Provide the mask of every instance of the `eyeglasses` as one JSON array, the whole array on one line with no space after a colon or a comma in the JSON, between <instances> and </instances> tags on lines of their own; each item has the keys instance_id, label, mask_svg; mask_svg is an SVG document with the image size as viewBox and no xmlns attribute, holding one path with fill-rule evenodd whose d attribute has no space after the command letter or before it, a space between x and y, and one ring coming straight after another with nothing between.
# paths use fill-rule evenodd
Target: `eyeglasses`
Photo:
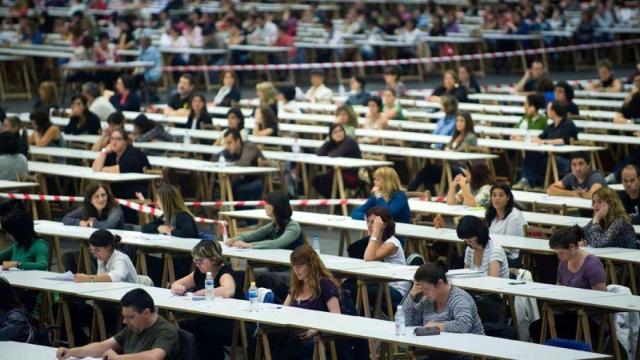
<instances>
[{"instance_id":1,"label":"eyeglasses","mask_svg":"<svg viewBox=\"0 0 640 360\"><path fill-rule=\"evenodd\" d=\"M121 137L110 137L109 140L112 141L122 141L125 140Z\"/></svg>"},{"instance_id":2,"label":"eyeglasses","mask_svg":"<svg viewBox=\"0 0 640 360\"><path fill-rule=\"evenodd\" d=\"M201 265L209 259L203 258L194 258L193 260L194 264L199 265Z\"/></svg>"}]
</instances>

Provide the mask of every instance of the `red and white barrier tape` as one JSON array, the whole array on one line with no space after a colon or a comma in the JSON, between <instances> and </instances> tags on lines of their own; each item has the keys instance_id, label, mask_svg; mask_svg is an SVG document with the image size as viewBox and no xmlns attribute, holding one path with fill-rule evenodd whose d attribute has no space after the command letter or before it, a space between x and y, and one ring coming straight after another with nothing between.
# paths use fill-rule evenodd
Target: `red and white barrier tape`
<instances>
[{"instance_id":1,"label":"red and white barrier tape","mask_svg":"<svg viewBox=\"0 0 640 360\"><path fill-rule=\"evenodd\" d=\"M588 50L597 48L630 45L634 45L640 43L640 39L628 39L602 43L573 45L553 47L507 51L487 53L455 55L404 59L375 60L342 62L310 63L294 64L296 63L280 64L255 64L233 65L196 65L166 66L162 68L165 71L193 72L198 71L222 71L231 69L235 71L249 71L302 70L322 68L328 69L379 66L400 65L432 64L444 62L478 60L483 59L490 59L519 56L524 55L532 55L583 50Z\"/></svg>"},{"instance_id":2,"label":"red and white barrier tape","mask_svg":"<svg viewBox=\"0 0 640 360\"><path fill-rule=\"evenodd\" d=\"M363 199L303 199L299 200L290 200L290 205L303 207L308 206L323 206L340 205L359 204L365 200ZM262 200L257 201L230 201L188 202L184 203L188 206L199 207L211 207L220 208L224 206L236 206L240 207L245 206L250 206L259 207L263 206L267 203Z\"/></svg>"},{"instance_id":3,"label":"red and white barrier tape","mask_svg":"<svg viewBox=\"0 0 640 360\"><path fill-rule=\"evenodd\" d=\"M39 194L28 194L6 193L0 193L0 198L6 198L14 200L41 201L64 202L80 202L84 201L84 197L76 196L45 195ZM116 199L118 203L134 210L154 216L161 216L163 212L160 209L128 200L120 199ZM222 224L226 221L205 218L201 217L194 217L194 220L199 223L216 224Z\"/></svg>"}]
</instances>

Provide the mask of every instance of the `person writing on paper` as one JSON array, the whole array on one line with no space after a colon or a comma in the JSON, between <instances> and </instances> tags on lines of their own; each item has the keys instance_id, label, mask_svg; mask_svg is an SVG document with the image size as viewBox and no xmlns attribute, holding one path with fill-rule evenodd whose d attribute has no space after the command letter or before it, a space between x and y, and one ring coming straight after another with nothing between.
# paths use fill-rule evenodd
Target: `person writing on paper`
<instances>
[{"instance_id":1,"label":"person writing on paper","mask_svg":"<svg viewBox=\"0 0 640 360\"><path fill-rule=\"evenodd\" d=\"M98 182L90 182L85 189L84 196L83 205L68 213L63 217L62 221L64 225L68 225L86 227L90 227L100 229L124 229L124 224L123 213L111 191L109 184Z\"/></svg>"},{"instance_id":2,"label":"person writing on paper","mask_svg":"<svg viewBox=\"0 0 640 360\"><path fill-rule=\"evenodd\" d=\"M22 304L16 292L9 282L4 277L0 277L0 292L3 296L0 296L0 341L4 341L29 342L34 334L30 322L29 315L25 308Z\"/></svg>"},{"instance_id":3,"label":"person writing on paper","mask_svg":"<svg viewBox=\"0 0 640 360\"><path fill-rule=\"evenodd\" d=\"M489 203L491 186L496 182L491 174L487 164L483 161L479 162L475 162L469 170L465 170L463 174L458 174L449 186L447 196L447 203L450 205L462 204L466 206L473 207L479 206L483 207L487 207Z\"/></svg>"},{"instance_id":4,"label":"person writing on paper","mask_svg":"<svg viewBox=\"0 0 640 360\"><path fill-rule=\"evenodd\" d=\"M127 326L114 336L104 341L92 343L82 347L71 348L61 347L57 349L56 356L58 360L65 360L70 358L97 357L113 360L131 358L179 360L179 341L177 328L172 324L156 313L154 302L152 298L145 290L138 288L128 292L122 297L120 304L122 308L123 323Z\"/></svg>"},{"instance_id":5,"label":"person writing on paper","mask_svg":"<svg viewBox=\"0 0 640 360\"><path fill-rule=\"evenodd\" d=\"M48 259L49 251L48 242L38 237L34 229L34 223L32 217L22 210L16 209L11 212L3 219L1 228L7 239L11 244L7 248L0 252L0 263L3 269L8 269L15 268L23 270L37 270L48 271Z\"/></svg>"},{"instance_id":6,"label":"person writing on paper","mask_svg":"<svg viewBox=\"0 0 640 360\"><path fill-rule=\"evenodd\" d=\"M137 272L129 256L116 249L116 246L121 240L120 236L114 235L106 229L99 229L92 233L89 239L90 252L97 258L97 275L90 275L82 273L78 273L74 275L74 282L120 282L137 283Z\"/></svg>"},{"instance_id":7,"label":"person writing on paper","mask_svg":"<svg viewBox=\"0 0 640 360\"><path fill-rule=\"evenodd\" d=\"M266 195L265 200L265 213L272 221L252 232L242 234L227 240L225 245L240 248L269 249L285 249L292 250L296 248L304 242L304 236L300 224L292 219L292 211L287 193L279 191L275 191Z\"/></svg>"},{"instance_id":8,"label":"person writing on paper","mask_svg":"<svg viewBox=\"0 0 640 360\"><path fill-rule=\"evenodd\" d=\"M581 248L580 244L584 243L585 235L579 226L575 225L569 228L561 228L554 231L549 241L550 248L557 254L559 261L557 269L557 284L570 287L602 291L606 291L606 278L604 266L599 258ZM556 331L559 338L575 338L578 319L575 312L565 312L555 314ZM542 324L542 320L537 320L530 324L530 333L535 343L539 342ZM590 319L591 328L595 329L600 326Z\"/></svg>"},{"instance_id":9,"label":"person writing on paper","mask_svg":"<svg viewBox=\"0 0 640 360\"><path fill-rule=\"evenodd\" d=\"M587 244L592 247L614 247L636 249L638 248L638 241L636 237L635 230L631 224L629 216L626 212L615 190L609 188L601 187L593 193L592 204L593 202L593 218L584 228L585 239Z\"/></svg>"},{"instance_id":10,"label":"person writing on paper","mask_svg":"<svg viewBox=\"0 0 640 360\"><path fill-rule=\"evenodd\" d=\"M576 152L571 154L571 172L566 175L560 180L553 183L547 190L547 194L551 196L565 196L582 198L587 199L591 199L596 190L607 186L606 181L600 172L591 168L589 161L590 157L585 152Z\"/></svg>"},{"instance_id":11,"label":"person writing on paper","mask_svg":"<svg viewBox=\"0 0 640 360\"><path fill-rule=\"evenodd\" d=\"M490 193L490 202L485 214L485 218L486 222L489 226L489 232L493 234L517 236L525 236L524 226L528 224L522 213L514 204L514 197L508 185L503 183L499 183L492 186ZM505 250L509 267L520 268L519 253L518 249Z\"/></svg>"},{"instance_id":12,"label":"person writing on paper","mask_svg":"<svg viewBox=\"0 0 640 360\"><path fill-rule=\"evenodd\" d=\"M406 326L420 326L428 328L434 327L444 332L473 334L484 335L484 329L473 298L465 290L448 284L446 264L440 262L436 263L426 263L420 266L414 276L414 284L403 304Z\"/></svg>"},{"instance_id":13,"label":"person writing on paper","mask_svg":"<svg viewBox=\"0 0 640 360\"><path fill-rule=\"evenodd\" d=\"M188 209L179 190L174 186L164 183L156 189L156 194L155 203L158 209L162 210L163 214L142 227L141 230L144 233L164 234L182 238L198 238L199 234L193 214Z\"/></svg>"},{"instance_id":14,"label":"person writing on paper","mask_svg":"<svg viewBox=\"0 0 640 360\"><path fill-rule=\"evenodd\" d=\"M305 244L298 247L290 254L291 270L291 281L288 294L284 302L284 306L289 306L303 309L335 313L341 313L339 300L340 296L339 289L339 284L326 268L318 255L311 246ZM319 331L310 329L297 332L291 336L282 336L278 344L274 344L274 359L302 359L311 358L314 346L313 338Z\"/></svg>"},{"instance_id":15,"label":"person writing on paper","mask_svg":"<svg viewBox=\"0 0 640 360\"><path fill-rule=\"evenodd\" d=\"M460 219L456 230L457 236L465 242L467 246L465 251L464 264L465 268L480 271L484 273L488 276L504 278L509 278L509 271L507 259L504 249L499 245L494 243L489 236L489 230L482 220L474 216L465 216Z\"/></svg>"},{"instance_id":16,"label":"person writing on paper","mask_svg":"<svg viewBox=\"0 0 640 360\"><path fill-rule=\"evenodd\" d=\"M225 264L220 242L204 240L195 245L191 253L196 268L193 272L171 284L171 293L182 296L190 292L197 296L205 296L205 283L207 271L212 274L214 281L214 295L218 297L227 298L244 299L243 289L237 283L235 279L236 275L230 264ZM191 333L195 336L200 358L224 360L225 356L224 346L231 344L234 320L207 316L201 316L181 321L179 327Z\"/></svg>"}]
</instances>

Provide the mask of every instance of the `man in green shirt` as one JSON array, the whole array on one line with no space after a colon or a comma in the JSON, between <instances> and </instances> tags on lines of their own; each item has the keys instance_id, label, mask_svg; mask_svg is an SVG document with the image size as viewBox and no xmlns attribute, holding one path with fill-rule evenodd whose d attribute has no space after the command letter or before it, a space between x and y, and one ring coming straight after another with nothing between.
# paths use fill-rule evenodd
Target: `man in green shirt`
<instances>
[{"instance_id":1,"label":"man in green shirt","mask_svg":"<svg viewBox=\"0 0 640 360\"><path fill-rule=\"evenodd\" d=\"M120 303L122 308L123 322L127 326L113 337L101 342L93 343L84 346L71 349L60 347L57 352L57 359L62 360L72 357L82 358L87 357L99 357L110 360L141 359L155 359L159 360L166 359L172 360L179 358L179 344L177 328L155 312L155 306L152 298L145 290L138 288L125 293Z\"/></svg>"}]
</instances>

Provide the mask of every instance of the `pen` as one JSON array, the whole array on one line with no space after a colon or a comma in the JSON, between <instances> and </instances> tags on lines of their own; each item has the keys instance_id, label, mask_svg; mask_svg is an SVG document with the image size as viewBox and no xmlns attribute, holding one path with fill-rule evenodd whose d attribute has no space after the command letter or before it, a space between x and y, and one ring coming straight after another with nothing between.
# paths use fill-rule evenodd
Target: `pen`
<instances>
[{"instance_id":1,"label":"pen","mask_svg":"<svg viewBox=\"0 0 640 360\"><path fill-rule=\"evenodd\" d=\"M526 281L512 281L514 282L509 282L510 285L517 285L526 284Z\"/></svg>"}]
</instances>

